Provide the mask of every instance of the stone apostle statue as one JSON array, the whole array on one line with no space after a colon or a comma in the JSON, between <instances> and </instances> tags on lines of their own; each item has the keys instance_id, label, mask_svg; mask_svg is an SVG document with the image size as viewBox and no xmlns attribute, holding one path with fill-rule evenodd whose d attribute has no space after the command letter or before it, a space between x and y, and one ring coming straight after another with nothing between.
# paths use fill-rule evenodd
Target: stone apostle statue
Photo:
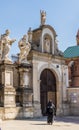
<instances>
[{"instance_id":1,"label":"stone apostle statue","mask_svg":"<svg viewBox=\"0 0 79 130\"><path fill-rule=\"evenodd\" d=\"M1 60L5 60L9 61L7 60L11 61L9 58L9 54L10 48L12 44L12 43L16 41L15 39L10 39L9 35L10 33L11 32L7 29L5 32L5 34L2 34L0 38L0 42L1 54Z\"/></svg>"},{"instance_id":2,"label":"stone apostle statue","mask_svg":"<svg viewBox=\"0 0 79 130\"><path fill-rule=\"evenodd\" d=\"M27 63L27 54L28 56L30 49L31 51L31 45L28 41L27 39L28 39L27 35L24 35L22 39L18 42L18 45L20 49L19 60L20 63Z\"/></svg>"}]
</instances>

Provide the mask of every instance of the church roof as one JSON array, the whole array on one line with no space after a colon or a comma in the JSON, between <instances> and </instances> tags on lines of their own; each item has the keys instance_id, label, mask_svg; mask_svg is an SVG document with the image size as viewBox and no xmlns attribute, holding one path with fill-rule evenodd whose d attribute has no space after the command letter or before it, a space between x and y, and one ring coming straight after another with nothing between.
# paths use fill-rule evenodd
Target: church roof
<instances>
[{"instance_id":1,"label":"church roof","mask_svg":"<svg viewBox=\"0 0 79 130\"><path fill-rule=\"evenodd\" d=\"M67 48L64 52L64 57L66 58L70 58L79 57L79 45L77 46L72 46Z\"/></svg>"}]
</instances>

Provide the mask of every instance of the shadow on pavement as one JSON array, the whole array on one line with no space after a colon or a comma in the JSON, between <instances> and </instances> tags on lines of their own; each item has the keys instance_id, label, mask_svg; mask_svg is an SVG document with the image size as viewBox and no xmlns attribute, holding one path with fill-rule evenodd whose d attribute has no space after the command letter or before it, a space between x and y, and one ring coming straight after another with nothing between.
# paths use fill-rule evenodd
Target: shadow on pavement
<instances>
[{"instance_id":1,"label":"shadow on pavement","mask_svg":"<svg viewBox=\"0 0 79 130\"><path fill-rule=\"evenodd\" d=\"M65 116L63 117L56 117L56 122L61 122L70 123L79 124L79 116Z\"/></svg>"},{"instance_id":2,"label":"shadow on pavement","mask_svg":"<svg viewBox=\"0 0 79 130\"><path fill-rule=\"evenodd\" d=\"M63 123L73 123L73 124L79 124L79 116L62 116L62 117L59 117L57 116L55 117L54 122L60 122L60 123L63 122ZM37 123L36 125L49 125L47 124L47 117L46 116L40 117L39 118L16 119L16 120L27 120L27 121L40 121L40 122L43 122L43 123ZM46 122L44 123L44 122ZM53 124L54 124L54 123ZM34 125L35 125L35 124Z\"/></svg>"}]
</instances>

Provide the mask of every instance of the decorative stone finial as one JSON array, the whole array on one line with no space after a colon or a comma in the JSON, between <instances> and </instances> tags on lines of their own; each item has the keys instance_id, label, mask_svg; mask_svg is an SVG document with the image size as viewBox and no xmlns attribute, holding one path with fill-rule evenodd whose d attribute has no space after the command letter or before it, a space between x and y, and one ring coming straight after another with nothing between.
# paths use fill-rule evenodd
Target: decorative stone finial
<instances>
[{"instance_id":1,"label":"decorative stone finial","mask_svg":"<svg viewBox=\"0 0 79 130\"><path fill-rule=\"evenodd\" d=\"M44 25L45 25L46 17L46 13L43 9L43 11L40 11L41 19L41 26Z\"/></svg>"},{"instance_id":2,"label":"decorative stone finial","mask_svg":"<svg viewBox=\"0 0 79 130\"><path fill-rule=\"evenodd\" d=\"M77 45L79 45L79 28L76 36Z\"/></svg>"}]
</instances>

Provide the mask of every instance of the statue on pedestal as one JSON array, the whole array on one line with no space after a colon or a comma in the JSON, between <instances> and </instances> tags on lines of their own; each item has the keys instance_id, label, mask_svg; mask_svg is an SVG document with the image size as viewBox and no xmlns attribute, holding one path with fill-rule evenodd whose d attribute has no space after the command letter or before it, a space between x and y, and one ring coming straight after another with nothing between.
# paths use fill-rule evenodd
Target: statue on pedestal
<instances>
[{"instance_id":1,"label":"statue on pedestal","mask_svg":"<svg viewBox=\"0 0 79 130\"><path fill-rule=\"evenodd\" d=\"M0 38L0 50L1 48L0 52L1 50L0 56L1 54L1 60L3 60L12 61L10 60L8 55L9 55L10 48L12 44L12 43L16 41L15 39L10 39L9 37L10 31L8 30L6 30L4 35L3 33Z\"/></svg>"},{"instance_id":2,"label":"statue on pedestal","mask_svg":"<svg viewBox=\"0 0 79 130\"><path fill-rule=\"evenodd\" d=\"M18 42L18 45L20 49L19 60L20 63L28 63L27 60L27 54L28 56L30 49L31 51L31 45L28 41L27 39L27 35L24 35L22 39Z\"/></svg>"}]
</instances>

